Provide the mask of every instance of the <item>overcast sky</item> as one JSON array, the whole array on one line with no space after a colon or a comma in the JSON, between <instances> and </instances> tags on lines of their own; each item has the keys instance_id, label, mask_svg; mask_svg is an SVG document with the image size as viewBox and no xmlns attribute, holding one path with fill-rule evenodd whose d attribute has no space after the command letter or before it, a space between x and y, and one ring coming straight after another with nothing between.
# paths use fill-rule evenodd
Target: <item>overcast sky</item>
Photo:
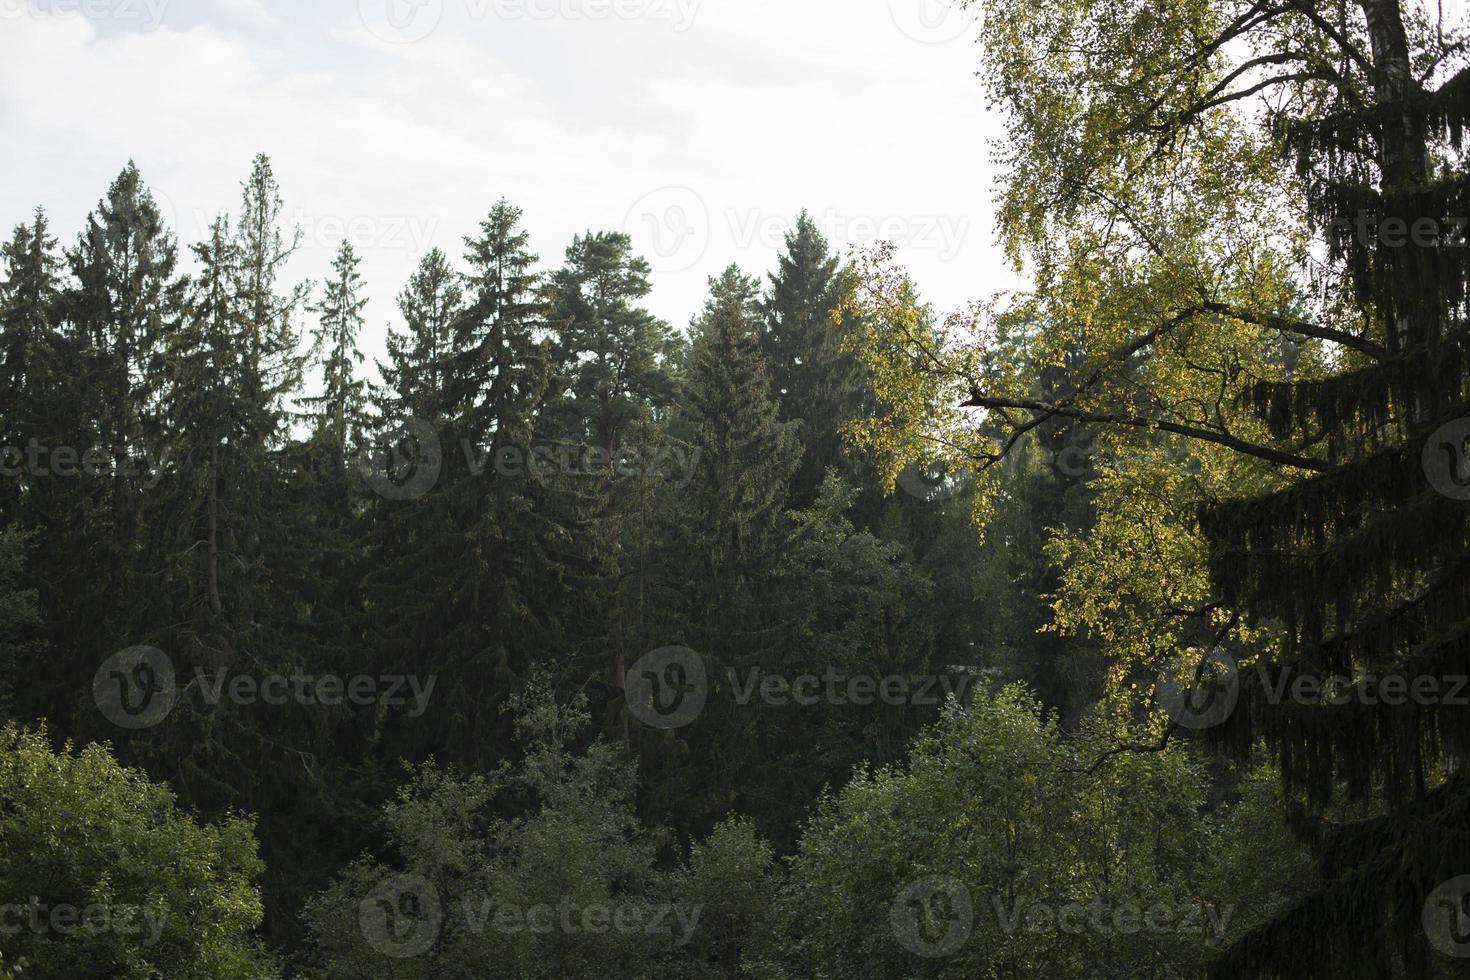
<instances>
[{"instance_id":1,"label":"overcast sky","mask_svg":"<svg viewBox=\"0 0 1470 980\"><path fill-rule=\"evenodd\" d=\"M796 213L805 206L837 247L893 239L928 299L947 310L1011 284L994 242L990 148L997 129L985 110L970 16L930 0L0 0L0 222L9 227L43 204L66 244L127 159L134 158L186 244L198 240L213 214L238 207L239 185L257 151L271 155L290 212L306 236L292 274L321 281L343 236L359 247L370 296L364 352L381 357L384 326L398 320L394 297L426 249L436 244L458 259L461 241L502 194L521 208L543 267L557 266L574 233L625 229L655 268L652 310L682 328L701 305L709 277L734 260L748 273L767 273Z\"/></svg>"}]
</instances>

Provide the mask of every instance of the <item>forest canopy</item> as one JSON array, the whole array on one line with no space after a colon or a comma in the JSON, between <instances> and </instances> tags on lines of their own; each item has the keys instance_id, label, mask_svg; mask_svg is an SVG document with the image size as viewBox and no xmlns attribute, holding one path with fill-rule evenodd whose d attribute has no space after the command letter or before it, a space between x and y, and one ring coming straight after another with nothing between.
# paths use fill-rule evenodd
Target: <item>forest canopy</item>
<instances>
[{"instance_id":1,"label":"forest canopy","mask_svg":"<svg viewBox=\"0 0 1470 980\"><path fill-rule=\"evenodd\" d=\"M982 0L974 10L980 87L1004 127L996 229L1025 288L937 311L890 245L842 253L805 211L793 219L772 270L712 269L702 308L684 325L652 313L653 269L626 232L587 229L546 259L531 216L501 198L455 249L427 248L389 312L369 306L360 251L345 240L314 282L290 278L301 240L269 156L250 161L232 209L183 242L138 166L126 164L68 244L38 208L0 250L0 977L1197 977L1454 977L1470 956L1470 795L1462 763L1470 730L1470 384L1465 133L1470 107L1466 26L1407 1ZM363 331L391 313L384 358L368 360Z\"/></svg>"}]
</instances>

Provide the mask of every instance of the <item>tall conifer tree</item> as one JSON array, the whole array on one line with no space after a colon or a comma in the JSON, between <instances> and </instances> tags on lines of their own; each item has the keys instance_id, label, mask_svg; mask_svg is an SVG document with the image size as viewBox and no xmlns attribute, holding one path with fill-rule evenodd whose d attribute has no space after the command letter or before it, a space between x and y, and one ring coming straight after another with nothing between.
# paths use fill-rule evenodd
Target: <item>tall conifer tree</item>
<instances>
[{"instance_id":1,"label":"tall conifer tree","mask_svg":"<svg viewBox=\"0 0 1470 980\"><path fill-rule=\"evenodd\" d=\"M355 376L354 366L365 359L358 347L358 336L364 324L362 312L368 301L361 294L363 283L359 270L360 260L349 241L343 240L334 261L332 276L327 282L321 302L312 309L320 319L314 334L315 350L323 356L323 395L303 400L316 410L316 428L326 430L338 446L345 448L354 444L361 428L364 405L364 382Z\"/></svg>"},{"instance_id":2,"label":"tall conifer tree","mask_svg":"<svg viewBox=\"0 0 1470 980\"><path fill-rule=\"evenodd\" d=\"M851 468L843 451L841 429L846 422L863 414L870 402L866 373L858 357L844 348L843 339L852 328L851 317L840 324L833 316L851 291L850 279L809 214L803 210L787 239L762 306L765 328L762 337L763 352L780 405L782 421L799 421L803 455L792 497L801 506L814 503L827 467Z\"/></svg>"}]
</instances>

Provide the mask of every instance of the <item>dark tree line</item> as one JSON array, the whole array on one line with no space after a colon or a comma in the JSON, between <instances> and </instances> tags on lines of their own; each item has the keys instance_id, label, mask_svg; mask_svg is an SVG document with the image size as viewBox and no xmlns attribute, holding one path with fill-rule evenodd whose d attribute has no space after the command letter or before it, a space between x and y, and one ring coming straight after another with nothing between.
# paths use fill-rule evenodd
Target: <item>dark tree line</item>
<instances>
[{"instance_id":1,"label":"dark tree line","mask_svg":"<svg viewBox=\"0 0 1470 980\"><path fill-rule=\"evenodd\" d=\"M885 491L875 471L842 443L842 427L869 412L874 397L835 311L852 293L852 276L804 214L767 283L732 267L711 279L708 303L685 332L647 311L650 269L621 232L590 232L573 240L559 269L541 265L516 207L499 201L456 259L432 249L400 293L386 361L368 372L357 342L368 319L358 257L345 242L319 285L290 283L283 272L297 245L267 158L255 160L236 213L219 215L202 242L179 243L133 165L121 173L71 246L62 248L41 211L5 244L0 303L0 445L44 450L6 476L0 506L8 581L3 711L77 743L107 740L201 814L258 813L270 936L289 941L302 897L373 840L373 810L401 781L404 760L487 771L516 755L506 706L535 670L549 670L558 691L589 696L598 734L626 747L640 766L639 812L682 835L705 834L730 813L746 816L781 849L792 846L807 806L860 762L891 763L935 709L908 705L787 710L733 699L747 677L841 670L878 676L940 673L978 665L977 637L1001 629L1036 658L1017 669L1050 679L1046 646L1000 616L1038 599L1012 584L1001 597L974 576L978 553L963 498L935 501ZM256 675L436 677L428 709L200 701L198 671ZM695 727L652 730L628 712L625 673L647 652L671 645L697 650L710 664L710 706ZM93 704L93 677L107 656L143 644L168 653L181 693L164 722L138 732L116 728ZM1089 681L1066 691L1047 679L1062 706L1079 708ZM62 476L68 451L92 460L77 477Z\"/></svg>"}]
</instances>

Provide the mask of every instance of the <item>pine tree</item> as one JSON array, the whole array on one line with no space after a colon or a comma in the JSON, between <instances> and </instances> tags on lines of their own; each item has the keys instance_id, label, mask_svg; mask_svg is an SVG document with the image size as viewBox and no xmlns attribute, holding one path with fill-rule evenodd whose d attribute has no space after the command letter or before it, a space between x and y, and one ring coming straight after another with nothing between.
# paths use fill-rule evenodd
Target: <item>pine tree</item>
<instances>
[{"instance_id":1,"label":"pine tree","mask_svg":"<svg viewBox=\"0 0 1470 980\"><path fill-rule=\"evenodd\" d=\"M657 592L652 530L665 482L648 468L665 440L662 424L674 394L673 360L679 344L670 327L641 305L651 290L649 263L634 253L628 234L590 232L576 237L565 253L565 265L549 277L548 288L557 369L553 383L556 395L546 412L547 432L562 442L579 472L601 470L601 478L583 488L590 498L580 504L593 509L606 533L610 564L605 581L589 598L599 610L593 620L601 654L581 667L590 676L607 681L615 729L621 716L621 671L648 649L645 645L663 617L649 606L650 593ZM630 463L635 471L631 478L619 468Z\"/></svg>"},{"instance_id":2,"label":"pine tree","mask_svg":"<svg viewBox=\"0 0 1470 980\"><path fill-rule=\"evenodd\" d=\"M566 253L566 266L550 277L551 317L556 329L556 348L565 403L561 408L569 434L578 441L601 449L611 471L628 427L665 407L673 396L669 362L676 345L670 327L637 304L651 292L649 264L632 252L631 238L623 233L589 233L576 237Z\"/></svg>"}]
</instances>

